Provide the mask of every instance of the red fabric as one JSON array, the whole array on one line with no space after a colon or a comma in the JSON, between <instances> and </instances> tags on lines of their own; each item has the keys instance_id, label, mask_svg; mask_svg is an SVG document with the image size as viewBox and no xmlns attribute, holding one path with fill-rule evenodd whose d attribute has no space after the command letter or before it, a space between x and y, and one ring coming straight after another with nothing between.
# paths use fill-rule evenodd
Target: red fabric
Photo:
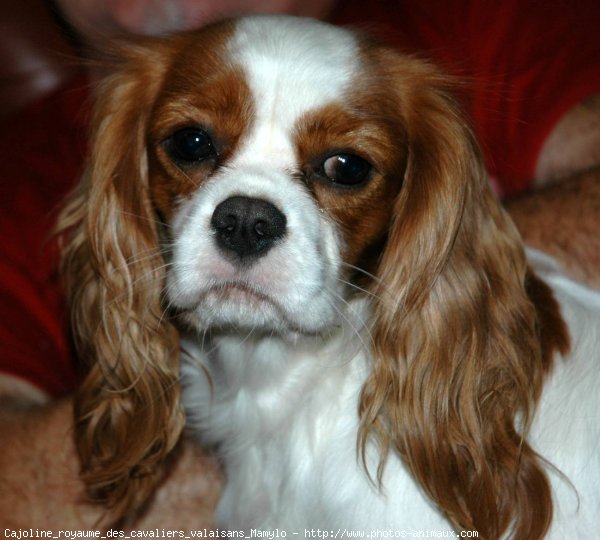
<instances>
[{"instance_id":1,"label":"red fabric","mask_svg":"<svg viewBox=\"0 0 600 540\"><path fill-rule=\"evenodd\" d=\"M489 0L413 0L377 1L349 0L340 3L332 22L367 28L403 50L416 51L445 66L448 71L464 79L466 104L485 154L490 174L494 177L504 195L511 196L530 187L541 146L558 120L571 108L586 98L600 91L600 2L596 0Z\"/></svg>"},{"instance_id":2,"label":"red fabric","mask_svg":"<svg viewBox=\"0 0 600 540\"><path fill-rule=\"evenodd\" d=\"M0 371L19 376L53 395L60 395L72 389L76 382L76 372L68 343L62 297L56 271L57 254L56 245L51 240L58 204L78 179L84 154L85 115L82 111L87 93L82 82L78 80L71 88L55 93L16 116L2 122L0 130Z\"/></svg>"},{"instance_id":3,"label":"red fabric","mask_svg":"<svg viewBox=\"0 0 600 540\"><path fill-rule=\"evenodd\" d=\"M348 0L341 3L333 17L334 22L363 26L404 49L421 51L466 80L466 100L487 158L489 171L498 179L505 194L511 195L528 188L541 144L558 119L572 106L600 89L600 2L589 0L574 2L519 0L506 0L490 2L415 0L393 2ZM77 381L75 365L70 353L62 301L55 271L55 249L45 243L51 230L58 202L77 180L83 159L87 92L81 80L61 92L56 93L13 118L0 123L0 371L20 376L55 396L71 390Z\"/></svg>"}]
</instances>

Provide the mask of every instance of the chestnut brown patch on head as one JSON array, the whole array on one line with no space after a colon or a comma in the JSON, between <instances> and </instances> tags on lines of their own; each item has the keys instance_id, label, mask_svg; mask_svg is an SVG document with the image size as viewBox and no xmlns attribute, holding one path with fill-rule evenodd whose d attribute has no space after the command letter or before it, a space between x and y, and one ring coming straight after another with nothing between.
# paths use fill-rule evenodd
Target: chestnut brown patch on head
<instances>
[{"instance_id":1,"label":"chestnut brown patch on head","mask_svg":"<svg viewBox=\"0 0 600 540\"><path fill-rule=\"evenodd\" d=\"M199 32L186 35L181 38L176 59L166 76L164 84L157 98L150 123L149 138L150 185L154 204L164 217L169 217L178 198L186 197L193 193L199 184L229 159L251 122L253 107L251 94L241 68L234 65L227 56L226 46L233 30L232 23L222 23ZM172 159L165 146L166 141L177 131L189 127L202 129L210 139L215 156L189 166L183 166Z\"/></svg>"},{"instance_id":2,"label":"chestnut brown patch on head","mask_svg":"<svg viewBox=\"0 0 600 540\"><path fill-rule=\"evenodd\" d=\"M541 347L543 367L546 372L552 368L554 354L559 353L566 356L570 348L570 337L567 326L561 315L559 306L549 286L529 269L525 284L527 294L534 305L537 315L539 336Z\"/></svg>"},{"instance_id":3,"label":"chestnut brown patch on head","mask_svg":"<svg viewBox=\"0 0 600 540\"><path fill-rule=\"evenodd\" d=\"M348 95L343 103L333 103L308 113L302 117L296 128L295 140L299 166L319 205L338 226L343 242L343 258L346 263L370 273L376 268L378 257L386 238L396 196L401 188L407 159L406 140L401 121L396 111L387 107L387 103L378 96L358 92ZM328 158L340 154L355 155L369 163L372 168L366 180L355 186L343 186L330 181L323 173L323 164ZM365 285L366 274L356 270L355 279Z\"/></svg>"}]
</instances>

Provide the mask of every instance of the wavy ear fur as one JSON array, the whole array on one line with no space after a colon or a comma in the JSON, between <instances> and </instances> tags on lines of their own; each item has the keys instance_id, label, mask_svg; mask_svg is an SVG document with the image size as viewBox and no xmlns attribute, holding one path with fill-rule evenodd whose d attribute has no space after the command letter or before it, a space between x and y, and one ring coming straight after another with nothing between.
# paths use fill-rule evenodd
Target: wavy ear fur
<instances>
[{"instance_id":1,"label":"wavy ear fur","mask_svg":"<svg viewBox=\"0 0 600 540\"><path fill-rule=\"evenodd\" d=\"M141 509L161 477L159 465L176 444L183 426L183 416L179 401L178 372L178 342L176 331L166 319L161 304L165 264L160 255L156 217L149 198L145 132L153 101L167 65L165 49L129 44L115 55L113 73L100 84L92 123L91 154L83 180L63 211L59 224L65 242L63 265L72 312L73 331L79 356L87 364L88 372L75 398L76 442L82 465L82 476L92 500L107 505L118 519Z\"/></svg>"},{"instance_id":2,"label":"wavy ear fur","mask_svg":"<svg viewBox=\"0 0 600 540\"><path fill-rule=\"evenodd\" d=\"M378 271L379 282L375 285L373 369L360 398L361 431L359 441L364 449L371 436L381 445L380 480L388 451L398 451L426 492L458 529L478 530L482 538L495 539L510 529L515 538L542 538L552 518L551 492L539 458L524 440L547 366L543 362L534 307L524 289L527 270L522 244L515 228L490 189L477 144L450 95L453 89L449 81L427 64L383 50L380 63L389 70L389 84L396 89L399 112L409 140L409 159L402 189L396 202L389 237Z\"/></svg>"}]
</instances>

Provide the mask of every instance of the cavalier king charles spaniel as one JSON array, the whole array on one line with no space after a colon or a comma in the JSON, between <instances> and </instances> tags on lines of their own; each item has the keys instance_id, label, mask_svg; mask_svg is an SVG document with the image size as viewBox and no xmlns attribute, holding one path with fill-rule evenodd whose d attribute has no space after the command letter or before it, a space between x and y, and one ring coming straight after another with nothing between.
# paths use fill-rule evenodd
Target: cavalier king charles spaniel
<instances>
[{"instance_id":1,"label":"cavalier king charles spaniel","mask_svg":"<svg viewBox=\"0 0 600 540\"><path fill-rule=\"evenodd\" d=\"M455 84L429 64L344 29L305 19L263 16L222 22L194 32L129 43L110 52L112 71L98 87L89 160L83 181L63 212L64 254L76 347L90 368L76 398L76 438L90 497L126 513L140 508L161 478L162 467L186 426L223 458L227 484L217 510L217 526L232 529L368 529L478 531L480 538L589 538L600 531L600 294L570 281L549 257L525 249L515 228L490 187L478 146L452 96Z\"/></svg>"}]
</instances>

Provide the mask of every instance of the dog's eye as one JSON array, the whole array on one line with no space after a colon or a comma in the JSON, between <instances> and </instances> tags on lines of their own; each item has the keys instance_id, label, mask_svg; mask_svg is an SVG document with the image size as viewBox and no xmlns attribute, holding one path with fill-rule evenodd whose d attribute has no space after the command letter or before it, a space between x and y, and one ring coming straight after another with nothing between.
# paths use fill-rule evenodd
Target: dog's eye
<instances>
[{"instance_id":1,"label":"dog's eye","mask_svg":"<svg viewBox=\"0 0 600 540\"><path fill-rule=\"evenodd\" d=\"M165 149L173 161L189 164L200 162L214 156L216 153L211 138L203 129L195 127L188 127L179 130L172 134L165 142Z\"/></svg>"},{"instance_id":2,"label":"dog's eye","mask_svg":"<svg viewBox=\"0 0 600 540\"><path fill-rule=\"evenodd\" d=\"M337 154L326 159L323 164L323 172L328 179L334 183L346 186L355 186L367 179L371 170L371 165L365 160L353 154Z\"/></svg>"}]
</instances>

